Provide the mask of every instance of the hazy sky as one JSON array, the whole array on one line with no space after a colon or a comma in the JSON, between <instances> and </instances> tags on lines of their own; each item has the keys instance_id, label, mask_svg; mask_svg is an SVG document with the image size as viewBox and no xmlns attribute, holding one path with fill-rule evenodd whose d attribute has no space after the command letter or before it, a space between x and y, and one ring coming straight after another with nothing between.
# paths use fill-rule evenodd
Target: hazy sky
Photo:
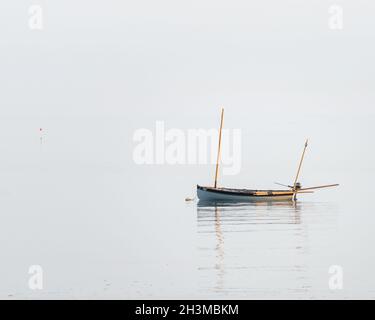
<instances>
[{"instance_id":1,"label":"hazy sky","mask_svg":"<svg viewBox=\"0 0 375 320\"><path fill-rule=\"evenodd\" d=\"M296 1L223 1L219 0L181 1L65 1L61 2L43 1L7 1L1 1L0 55L1 115L53 116L58 115L131 115L135 119L140 115L167 117L169 113L184 112L194 113L223 105L239 112L245 110L272 110L314 112L372 112L374 101L373 85L375 78L373 58L375 54L374 43L375 26L374 17L375 5L373 1ZM43 10L43 30L29 30L29 10L31 4L40 4ZM343 30L329 29L330 6L336 4L343 8Z\"/></svg>"},{"instance_id":2,"label":"hazy sky","mask_svg":"<svg viewBox=\"0 0 375 320\"><path fill-rule=\"evenodd\" d=\"M121 147L123 157L118 160L132 166L133 132L140 128L154 129L157 120L164 121L167 128L218 128L219 107L226 107L225 128L241 128L243 136L244 167L248 167L253 147L259 158L257 166L266 164L274 158L283 156L283 148L287 147L294 166L305 138L311 138L315 154L325 156L326 165L358 168L358 160L364 168L373 167L374 154L369 147L373 133L375 66L373 62L375 26L374 18L375 4L370 1L166 1L81 1L60 2L42 1L2 1L0 5L1 18L0 39L0 79L2 91L0 97L0 132L5 155L19 143L23 146L26 139L34 139L38 135L37 128L42 127L58 142L53 144L57 151L62 143L80 150L84 144L98 151ZM41 30L30 29L30 7L34 4L41 5L43 26ZM343 29L335 30L330 27L333 4L343 10ZM109 152L108 158L112 161L120 156ZM270 149L266 154L256 152L266 147ZM332 156L335 149L340 161ZM286 143L285 136L294 137Z\"/></svg>"}]
</instances>

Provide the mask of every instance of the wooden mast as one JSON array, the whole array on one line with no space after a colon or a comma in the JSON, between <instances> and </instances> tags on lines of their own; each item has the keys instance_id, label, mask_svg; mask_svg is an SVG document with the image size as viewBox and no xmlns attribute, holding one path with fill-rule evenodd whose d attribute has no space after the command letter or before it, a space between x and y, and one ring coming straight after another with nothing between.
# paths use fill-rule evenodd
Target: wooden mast
<instances>
[{"instance_id":1,"label":"wooden mast","mask_svg":"<svg viewBox=\"0 0 375 320\"><path fill-rule=\"evenodd\" d=\"M294 181L293 188L294 193L293 197L295 201L296 199L296 188L297 182L299 175L302 164L304 157L306 149L308 145L308 138L305 143L304 149L300 160L296 176Z\"/></svg>"},{"instance_id":2,"label":"wooden mast","mask_svg":"<svg viewBox=\"0 0 375 320\"><path fill-rule=\"evenodd\" d=\"M214 188L217 188L217 183L218 173L220 158L221 148L221 144L222 128L223 124L224 108L222 108L221 111L221 120L219 134L218 151L217 155L216 170L215 175Z\"/></svg>"}]
</instances>

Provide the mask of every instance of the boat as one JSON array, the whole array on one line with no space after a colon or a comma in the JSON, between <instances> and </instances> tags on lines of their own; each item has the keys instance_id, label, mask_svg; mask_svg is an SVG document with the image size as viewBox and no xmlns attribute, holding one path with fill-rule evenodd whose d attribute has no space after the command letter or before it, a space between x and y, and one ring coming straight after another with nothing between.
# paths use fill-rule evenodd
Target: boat
<instances>
[{"instance_id":1,"label":"boat","mask_svg":"<svg viewBox=\"0 0 375 320\"><path fill-rule=\"evenodd\" d=\"M308 188L300 189L295 191L291 190L257 190L245 189L223 188L204 186L197 185L197 196L199 200L216 202L229 201L243 202L252 201L293 201L297 200L296 195L302 193L313 193L313 191L308 191L312 188ZM333 184L331 185L322 186L319 188L338 186L338 184Z\"/></svg>"},{"instance_id":2,"label":"boat","mask_svg":"<svg viewBox=\"0 0 375 320\"><path fill-rule=\"evenodd\" d=\"M200 200L205 201L239 201L237 202L260 200L265 200L265 199L274 201L287 200L292 200L293 196L293 191L277 190L256 190L244 189L222 188L207 187L203 186L197 185L197 195Z\"/></svg>"},{"instance_id":3,"label":"boat","mask_svg":"<svg viewBox=\"0 0 375 320\"><path fill-rule=\"evenodd\" d=\"M227 201L234 202L269 201L297 201L297 194L313 193L315 189L334 187L339 186L339 184L332 184L303 188L300 182L298 182L300 172L308 143L308 139L306 140L301 158L298 167L297 173L293 183L294 184L288 185L275 182L277 184L285 187L288 189L273 189L267 190L245 189L241 189L221 187L217 187L217 181L219 168L221 145L221 140L224 112L224 108L221 111L221 117L219 135L218 151L217 156L215 178L213 186L205 186L197 185L196 188L197 196L200 201L221 202L225 202ZM186 198L187 201L192 199Z\"/></svg>"}]
</instances>

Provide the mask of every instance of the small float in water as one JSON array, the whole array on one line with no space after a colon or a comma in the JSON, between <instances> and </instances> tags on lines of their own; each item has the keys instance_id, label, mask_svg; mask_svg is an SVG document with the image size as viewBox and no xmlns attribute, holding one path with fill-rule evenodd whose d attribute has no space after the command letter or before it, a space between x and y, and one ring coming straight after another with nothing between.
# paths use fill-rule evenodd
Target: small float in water
<instances>
[{"instance_id":1,"label":"small float in water","mask_svg":"<svg viewBox=\"0 0 375 320\"><path fill-rule=\"evenodd\" d=\"M221 118L219 134L219 140L215 176L214 187L197 185L197 196L199 200L204 201L222 202L229 201L243 202L252 201L297 201L297 194L309 193L313 193L315 189L328 188L337 186L340 184L331 184L311 187L303 188L298 181L302 164L308 144L308 140L306 140L302 155L299 164L296 176L293 185L288 185L277 183L276 184L289 188L288 189L274 190L237 189L231 188L217 187L217 180L219 168L221 145L221 138L223 122L224 110L223 108L221 111ZM188 197L186 200L190 200Z\"/></svg>"}]
</instances>

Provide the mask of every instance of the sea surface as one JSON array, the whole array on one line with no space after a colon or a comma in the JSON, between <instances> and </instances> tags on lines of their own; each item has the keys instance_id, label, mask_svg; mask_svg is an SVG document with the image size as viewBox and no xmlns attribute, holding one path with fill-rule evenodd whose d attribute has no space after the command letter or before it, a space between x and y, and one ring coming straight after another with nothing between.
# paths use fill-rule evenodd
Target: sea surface
<instances>
[{"instance_id":1,"label":"sea surface","mask_svg":"<svg viewBox=\"0 0 375 320\"><path fill-rule=\"evenodd\" d=\"M295 116L286 131L282 120L274 120L271 127L281 134L276 138L261 125L248 128L245 119L237 121L237 128L242 128L242 166L240 175L219 175L219 185L231 187L280 188L273 182L292 183L306 137L295 137L292 133L304 127L311 135L299 181L305 186L340 182L339 188L317 190L314 194L299 194L297 202L213 204L201 203L196 200L186 202L185 197L195 197L195 184L213 184L214 165L143 165L135 164L132 155L135 144L131 135L139 124L130 124L127 118L69 117L8 117L1 125L0 208L1 212L0 235L1 262L0 297L4 299L93 299L97 298L112 299L210 298L215 299L318 299L375 298L375 264L373 246L375 239L373 228L375 220L371 186L374 175L373 154L370 147L370 136L363 133L373 131L371 115L365 118L342 117L334 124L345 144L328 137L333 121L331 117L321 117L319 130L314 130L314 121ZM31 290L29 267L39 265L43 271L43 290ZM342 274L341 288L330 288L329 283L338 265ZM353 133L346 130L354 122L361 130ZM254 139L253 130L259 130L260 138ZM209 121L210 116L207 112L201 122Z\"/></svg>"}]
</instances>

